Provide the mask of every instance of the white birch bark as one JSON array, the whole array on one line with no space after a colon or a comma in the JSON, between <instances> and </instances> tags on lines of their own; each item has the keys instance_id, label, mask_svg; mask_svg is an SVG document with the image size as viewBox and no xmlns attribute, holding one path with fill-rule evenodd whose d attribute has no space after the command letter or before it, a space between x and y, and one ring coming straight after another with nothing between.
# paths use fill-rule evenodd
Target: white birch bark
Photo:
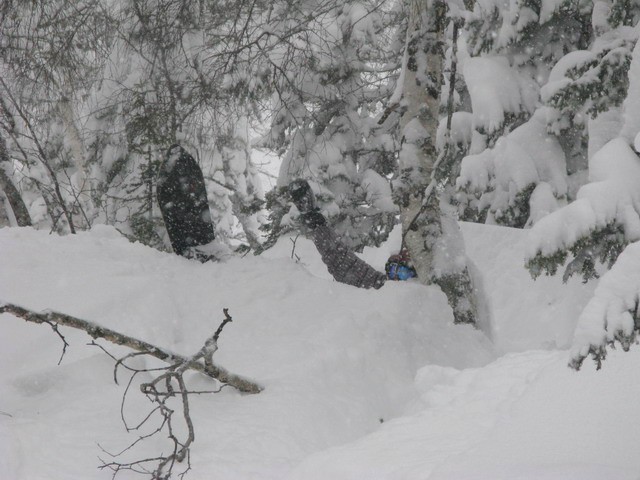
<instances>
[{"instance_id":1,"label":"white birch bark","mask_svg":"<svg viewBox=\"0 0 640 480\"><path fill-rule=\"evenodd\" d=\"M73 175L69 180L77 206L83 210L84 214L75 220L86 224L85 228L90 227L88 219L92 212L88 211L91 207L89 199L91 197L84 192L88 189L88 177L86 169L84 143L76 119L69 93L62 98L57 106L58 113L63 123L65 141L69 147L69 152L72 161L75 167L75 171Z\"/></svg>"},{"instance_id":2,"label":"white birch bark","mask_svg":"<svg viewBox=\"0 0 640 480\"><path fill-rule=\"evenodd\" d=\"M404 246L408 249L419 278L425 284L435 283L441 287L447 297L457 323L476 323L477 319L475 293L467 267L463 240L456 220L442 215L439 196L436 189L429 188L437 159L437 152L435 144L439 118L440 94L442 83L446 20L446 3L436 0L409 0L409 19L402 77L403 106L404 110L400 125L403 138L402 147L399 158L401 179L402 199L401 218L404 236ZM425 190L429 192L425 200Z\"/></svg>"},{"instance_id":3,"label":"white birch bark","mask_svg":"<svg viewBox=\"0 0 640 480\"><path fill-rule=\"evenodd\" d=\"M436 157L435 148L435 134L438 125L439 95L442 73L442 57L436 54L419 51L429 44L436 45L443 40L444 32L435 31L426 34L428 7L428 0L409 0L409 20L403 66L403 106L406 110L400 120L400 130L403 136L403 144L399 159L401 175L406 186L405 201L401 213L405 244L411 255L419 278L424 282L431 282L433 275L433 250L425 247L425 221L434 229L439 230L439 208L436 201L423 215L418 216L424 199L423 194L431 178ZM431 77L433 84L429 92L424 84L425 76Z\"/></svg>"}]
</instances>

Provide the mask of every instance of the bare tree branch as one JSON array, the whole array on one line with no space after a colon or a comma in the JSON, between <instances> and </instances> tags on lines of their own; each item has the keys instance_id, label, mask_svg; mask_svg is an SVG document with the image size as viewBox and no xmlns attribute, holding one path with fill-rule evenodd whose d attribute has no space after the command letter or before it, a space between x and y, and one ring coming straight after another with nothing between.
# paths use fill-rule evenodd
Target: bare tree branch
<instances>
[{"instance_id":1,"label":"bare tree branch","mask_svg":"<svg viewBox=\"0 0 640 480\"><path fill-rule=\"evenodd\" d=\"M50 325L61 325L83 330L93 338L102 338L114 344L121 345L152 356L173 365L179 365L182 370L190 369L198 371L223 383L229 384L241 392L253 394L261 392L263 388L253 381L231 373L222 367L213 363L211 356L217 349L217 338L223 325L231 321L225 308L225 321L214 335L206 341L204 346L197 354L190 358L185 357L154 345L82 319L54 311L48 311L39 313L13 304L0 302L0 313L9 313L26 321L39 324L46 323Z\"/></svg>"},{"instance_id":2,"label":"bare tree branch","mask_svg":"<svg viewBox=\"0 0 640 480\"><path fill-rule=\"evenodd\" d=\"M180 364L170 365L160 369L156 368L149 369L134 367L125 362L143 352L133 352L118 360L114 369L114 376L119 365L132 372L123 397L121 407L121 416L127 432L139 432L139 437L117 454L112 454L101 448L115 460L107 462L101 459L103 464L100 468L113 470L115 476L123 470L127 470L148 475L154 480L165 480L176 477L181 478L191 469L190 456L190 448L195 439L195 430L189 403L189 394L217 394L227 385L223 384L215 390L205 391L193 391L188 389L183 376L193 362L204 359L206 365L212 365L212 355L217 349L217 341L225 325L233 320L227 309L223 309L225 318L213 335L197 353ZM146 416L134 426L130 426L124 411L125 400L138 373L164 372L152 379L139 385L140 391L155 405ZM170 453L128 461L118 459L126 453L131 453L138 444L164 432L171 443ZM180 435L174 425L181 422L188 433ZM181 473L175 471L178 463L183 465ZM141 433L143 429L151 426L151 432ZM100 346L109 355L116 360L110 353ZM158 420L157 426L152 425Z\"/></svg>"}]
</instances>

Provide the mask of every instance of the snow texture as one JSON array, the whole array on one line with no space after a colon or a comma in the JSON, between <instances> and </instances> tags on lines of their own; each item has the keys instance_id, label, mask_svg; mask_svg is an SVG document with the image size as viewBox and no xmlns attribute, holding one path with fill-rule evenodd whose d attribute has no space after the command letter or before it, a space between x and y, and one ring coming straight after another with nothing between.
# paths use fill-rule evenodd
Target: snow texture
<instances>
[{"instance_id":1,"label":"snow texture","mask_svg":"<svg viewBox=\"0 0 640 480\"><path fill-rule=\"evenodd\" d=\"M469 155L462 160L460 175L457 180L457 187L481 194L479 209L488 207L493 216L500 217L507 209L515 204L518 194L531 185L547 184L545 196L540 190L532 200L532 215L529 219L529 223L536 221L542 212L553 207L548 194L556 198L562 198L567 194L566 165L563 151L556 138L546 132L546 109L542 108L537 110L530 120L507 135L500 138L493 149L488 149L479 154Z\"/></svg>"},{"instance_id":2,"label":"snow texture","mask_svg":"<svg viewBox=\"0 0 640 480\"><path fill-rule=\"evenodd\" d=\"M532 112L536 105L538 94L536 85L529 79L510 66L508 60L503 57L471 57L465 59L462 66L462 72L471 97L474 125L475 129L481 129L488 133L498 130L504 123L506 113L517 114L523 112Z\"/></svg>"},{"instance_id":3,"label":"snow texture","mask_svg":"<svg viewBox=\"0 0 640 480\"><path fill-rule=\"evenodd\" d=\"M623 120L622 109L619 107L612 107L608 110L601 113L595 118L587 117L589 134L588 143L588 157L589 159L610 141L618 137L623 126Z\"/></svg>"},{"instance_id":4,"label":"snow texture","mask_svg":"<svg viewBox=\"0 0 640 480\"><path fill-rule=\"evenodd\" d=\"M473 133L473 114L466 112L454 112L452 116L451 127L449 134L449 143L454 145L467 146L471 144ZM436 146L439 151L442 151L446 143L447 123L447 119L446 117L440 120L437 132L436 141Z\"/></svg>"},{"instance_id":5,"label":"snow texture","mask_svg":"<svg viewBox=\"0 0 640 480\"><path fill-rule=\"evenodd\" d=\"M547 102L559 91L571 84L573 79L566 74L571 69L591 61L597 60L597 56L593 52L585 50L575 50L562 57L554 66L550 72L548 82L540 89L541 101Z\"/></svg>"},{"instance_id":6,"label":"snow texture","mask_svg":"<svg viewBox=\"0 0 640 480\"><path fill-rule=\"evenodd\" d=\"M536 351L508 355L481 369L460 370L431 366L421 369L416 376L416 387L421 393L420 401L415 407L418 412L383 424L377 432L358 441L311 456L294 470L286 479L383 480L418 479L441 480L633 480L637 479L638 463L630 448L618 448L622 441L636 442L640 434L625 425L629 418L635 418L633 393L640 390L627 384L640 379L640 374L629 359L622 368L628 368L630 376L627 380L620 375L599 375L592 371L577 374L565 367L565 353ZM620 410L613 414L607 412L606 401L612 401ZM615 445L604 443L603 438L616 438ZM618 388L625 392L617 398Z\"/></svg>"}]
</instances>

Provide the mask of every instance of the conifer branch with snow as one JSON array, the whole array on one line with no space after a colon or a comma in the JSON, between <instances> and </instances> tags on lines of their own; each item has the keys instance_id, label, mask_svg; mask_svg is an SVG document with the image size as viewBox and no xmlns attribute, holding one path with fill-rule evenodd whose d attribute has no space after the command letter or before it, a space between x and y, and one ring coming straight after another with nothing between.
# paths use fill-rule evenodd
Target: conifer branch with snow
<instances>
[{"instance_id":1,"label":"conifer branch with snow","mask_svg":"<svg viewBox=\"0 0 640 480\"><path fill-rule=\"evenodd\" d=\"M620 255L617 261L610 271L603 275L595 291L594 296L585 307L579 318L570 355L570 366L578 371L586 358L591 357L596 363L598 370L606 357L608 349L620 345L624 351L628 351L631 346L638 343L637 339L640 327L640 242L635 242L627 247Z\"/></svg>"}]
</instances>

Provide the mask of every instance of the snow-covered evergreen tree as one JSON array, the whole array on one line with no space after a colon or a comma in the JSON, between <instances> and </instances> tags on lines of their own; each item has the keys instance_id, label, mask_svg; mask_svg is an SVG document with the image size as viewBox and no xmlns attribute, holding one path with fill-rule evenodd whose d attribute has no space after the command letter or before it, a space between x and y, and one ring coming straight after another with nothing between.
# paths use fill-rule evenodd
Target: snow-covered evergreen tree
<instances>
[{"instance_id":1,"label":"snow-covered evergreen tree","mask_svg":"<svg viewBox=\"0 0 640 480\"><path fill-rule=\"evenodd\" d=\"M640 177L640 161L637 155L623 139L618 138L609 142L590 159L589 182L579 190L575 201L540 220L532 229L527 266L535 277L542 273L555 274L570 256L571 260L565 270L565 279L577 272L586 280L598 276L596 267L599 262L611 267L628 242L640 239L640 194L636 187Z\"/></svg>"},{"instance_id":2,"label":"snow-covered evergreen tree","mask_svg":"<svg viewBox=\"0 0 640 480\"><path fill-rule=\"evenodd\" d=\"M615 4L611 5L596 1L591 12L592 34L590 45L586 48L573 50L558 61L552 70L547 83L541 90L541 100L551 108L548 114L549 131L558 137L566 153L568 174L574 177L571 181L570 199L575 198L576 187L584 183L589 158L608 141L617 136L621 125L621 105L627 94L628 82L628 71L631 59L631 54L637 35L628 22L633 21L632 8L622 20Z\"/></svg>"},{"instance_id":3,"label":"snow-covered evergreen tree","mask_svg":"<svg viewBox=\"0 0 640 480\"><path fill-rule=\"evenodd\" d=\"M387 236L394 224L397 208L392 201L389 176L394 170L393 154L397 148L392 137L377 121L378 111L389 95L384 79L398 67L397 59L390 58L384 38L390 14L381 11L379 2L351 1L344 3L297 4L293 11L288 3L276 6L288 10L287 19L303 25L300 32L286 44L268 53L268 60L275 72L272 127L263 144L284 153L277 186L286 186L292 179L305 178L312 185L320 208L346 244L359 251L365 245L378 245ZM281 21L274 24L274 29L289 29L287 22Z\"/></svg>"},{"instance_id":4,"label":"snow-covered evergreen tree","mask_svg":"<svg viewBox=\"0 0 640 480\"><path fill-rule=\"evenodd\" d=\"M576 329L571 355L570 366L579 369L585 359L590 356L596 362L598 369L606 357L608 348L613 348L617 343L626 351L637 342L637 336L640 331L640 268L638 267L640 258L640 243L636 242L629 245L620 255L618 260L611 270L602 277L595 291L594 296L581 313Z\"/></svg>"},{"instance_id":5,"label":"snow-covered evergreen tree","mask_svg":"<svg viewBox=\"0 0 640 480\"><path fill-rule=\"evenodd\" d=\"M234 31L237 22L250 20L241 3L232 3L225 8L216 4L202 5L170 0L152 0L143 2L120 1L112 12L113 20L119 27L105 71L105 80L96 86L92 111L92 164L94 168L94 191L103 209L103 221L114 224L135 238L158 247L165 245L161 217L154 201L157 168L170 144L179 143L195 157L203 170L208 185L210 205L218 231L218 238L226 242L239 240L257 246L257 207L262 197L261 188L251 162L248 138L240 124L246 123L241 89L229 80L232 43L251 42Z\"/></svg>"},{"instance_id":6,"label":"snow-covered evergreen tree","mask_svg":"<svg viewBox=\"0 0 640 480\"><path fill-rule=\"evenodd\" d=\"M589 58L583 65L591 65L587 79L602 75L605 81L590 83L584 93L582 108L591 108L593 112L622 104L619 112L613 112L605 125L589 121L589 141L592 147L600 146L589 158L589 182L580 188L575 201L542 220L533 229L527 265L534 276L544 272L552 274L571 256L571 260L565 270L565 279L578 272L585 280L598 276L596 265L601 262L610 268L627 244L640 239L640 198L637 193L636 182L640 181L640 160L631 145L640 128L636 106L640 87L637 74L640 67L640 52L637 44L630 59L629 45L638 38L635 29L622 25L605 33L607 46L616 45L599 59L588 52L579 56ZM571 79L565 81L569 87L577 88ZM627 95L623 103L620 97L623 93Z\"/></svg>"},{"instance_id":7,"label":"snow-covered evergreen tree","mask_svg":"<svg viewBox=\"0 0 640 480\"><path fill-rule=\"evenodd\" d=\"M590 5L586 3L550 2L511 2L508 6L494 1L476 2L468 19L466 29L470 57L464 61L463 75L469 93L473 123L472 139L469 146L469 156L463 160L458 186L462 214L464 219L521 227L532 224L547 212L554 209L571 195L567 175L586 168L586 148L575 151L575 145L586 147L586 143L581 143L567 132L576 128L561 130L549 128L554 111L539 104L540 87L553 80L554 72L550 70L564 55L578 48L586 48L590 40Z\"/></svg>"},{"instance_id":8,"label":"snow-covered evergreen tree","mask_svg":"<svg viewBox=\"0 0 640 480\"><path fill-rule=\"evenodd\" d=\"M517 227L523 227L533 223L546 214L557 209L558 200L566 197L568 187L567 183L565 155L557 138L547 132L546 109L539 109L530 120L498 140L494 147L464 158L457 184L467 192L475 192L479 197L473 202L472 207L485 214L488 222Z\"/></svg>"}]
</instances>

